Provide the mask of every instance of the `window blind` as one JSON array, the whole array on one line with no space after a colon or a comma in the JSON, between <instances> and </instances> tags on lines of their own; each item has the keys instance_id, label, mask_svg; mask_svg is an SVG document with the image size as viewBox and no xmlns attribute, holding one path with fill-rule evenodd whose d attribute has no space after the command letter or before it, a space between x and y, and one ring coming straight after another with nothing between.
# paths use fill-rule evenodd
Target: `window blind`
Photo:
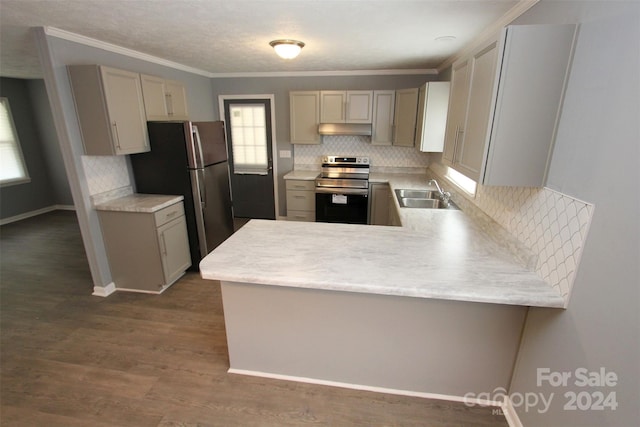
<instances>
[{"instance_id":1,"label":"window blind","mask_svg":"<svg viewBox=\"0 0 640 427\"><path fill-rule=\"evenodd\" d=\"M230 108L232 148L233 148L233 161L235 174L255 174L266 175L268 171L267 140L265 117L265 109L264 105L259 104L255 105L235 105Z\"/></svg>"},{"instance_id":2,"label":"window blind","mask_svg":"<svg viewBox=\"0 0 640 427\"><path fill-rule=\"evenodd\" d=\"M11 113L9 103L7 98L2 97L0 100L0 185L14 184L28 182L29 178L23 157L19 141Z\"/></svg>"}]
</instances>

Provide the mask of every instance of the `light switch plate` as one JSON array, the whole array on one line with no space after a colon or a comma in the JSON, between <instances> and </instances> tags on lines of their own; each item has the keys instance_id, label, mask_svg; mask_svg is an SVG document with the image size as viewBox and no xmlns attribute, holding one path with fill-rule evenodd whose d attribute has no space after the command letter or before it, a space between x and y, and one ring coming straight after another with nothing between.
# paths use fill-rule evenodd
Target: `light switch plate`
<instances>
[{"instance_id":1,"label":"light switch plate","mask_svg":"<svg viewBox=\"0 0 640 427\"><path fill-rule=\"evenodd\" d=\"M279 157L282 158L291 158L291 151L289 150L280 150L279 153Z\"/></svg>"}]
</instances>

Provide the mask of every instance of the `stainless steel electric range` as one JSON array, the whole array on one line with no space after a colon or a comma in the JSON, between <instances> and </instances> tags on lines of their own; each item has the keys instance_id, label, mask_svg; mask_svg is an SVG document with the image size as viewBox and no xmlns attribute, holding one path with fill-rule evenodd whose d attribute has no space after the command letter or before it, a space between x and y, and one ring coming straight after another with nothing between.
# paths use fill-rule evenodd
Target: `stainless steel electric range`
<instances>
[{"instance_id":1,"label":"stainless steel electric range","mask_svg":"<svg viewBox=\"0 0 640 427\"><path fill-rule=\"evenodd\" d=\"M370 161L368 157L346 156L325 156L322 160L322 169L321 176L316 179L316 222L366 224L368 217L368 204Z\"/></svg>"}]
</instances>

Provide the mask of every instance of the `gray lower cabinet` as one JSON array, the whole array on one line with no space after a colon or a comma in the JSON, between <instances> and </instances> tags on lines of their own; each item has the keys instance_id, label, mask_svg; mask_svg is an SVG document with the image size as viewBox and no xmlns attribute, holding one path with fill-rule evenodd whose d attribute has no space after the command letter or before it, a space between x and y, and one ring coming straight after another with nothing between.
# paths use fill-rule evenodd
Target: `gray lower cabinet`
<instances>
[{"instance_id":1,"label":"gray lower cabinet","mask_svg":"<svg viewBox=\"0 0 640 427\"><path fill-rule=\"evenodd\" d=\"M402 226L402 224L400 218L399 213L392 199L390 199L394 197L392 193L390 191L389 196L389 207L388 211L389 221L388 225L393 226Z\"/></svg>"},{"instance_id":2,"label":"gray lower cabinet","mask_svg":"<svg viewBox=\"0 0 640 427\"><path fill-rule=\"evenodd\" d=\"M191 263L183 203L179 202L155 212L98 211L113 280L117 289L157 293L161 292L182 276Z\"/></svg>"},{"instance_id":3,"label":"gray lower cabinet","mask_svg":"<svg viewBox=\"0 0 640 427\"><path fill-rule=\"evenodd\" d=\"M294 221L298 221L315 222L315 181L303 180L286 180L287 220Z\"/></svg>"},{"instance_id":4,"label":"gray lower cabinet","mask_svg":"<svg viewBox=\"0 0 640 427\"><path fill-rule=\"evenodd\" d=\"M389 211L390 207L390 189L388 184L384 183L370 183L369 206L369 224L374 225L390 225Z\"/></svg>"}]
</instances>

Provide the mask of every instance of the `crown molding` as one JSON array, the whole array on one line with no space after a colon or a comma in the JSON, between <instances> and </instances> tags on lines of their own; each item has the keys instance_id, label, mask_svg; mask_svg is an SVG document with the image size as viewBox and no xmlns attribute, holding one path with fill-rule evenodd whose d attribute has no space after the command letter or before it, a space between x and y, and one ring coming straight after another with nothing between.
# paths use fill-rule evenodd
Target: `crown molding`
<instances>
[{"instance_id":1,"label":"crown molding","mask_svg":"<svg viewBox=\"0 0 640 427\"><path fill-rule=\"evenodd\" d=\"M191 67L155 56L88 37L53 27L44 27L44 31L46 35L115 53L179 70L210 78L241 78L272 77L300 77L323 76L354 76L377 75L438 75L438 69L395 69L373 70L305 71L248 72L214 73Z\"/></svg>"},{"instance_id":2,"label":"crown molding","mask_svg":"<svg viewBox=\"0 0 640 427\"><path fill-rule=\"evenodd\" d=\"M54 37L101 49L133 58L142 60L175 69L207 77L211 77L211 73L206 71L184 65L130 49L74 33L63 30L53 27L44 27L45 34Z\"/></svg>"},{"instance_id":3,"label":"crown molding","mask_svg":"<svg viewBox=\"0 0 640 427\"><path fill-rule=\"evenodd\" d=\"M541 0L519 0L517 4L508 11L500 18L488 27L471 42L462 49L447 59L437 67L437 73L440 73L449 67L458 60L466 56L485 43L492 38L496 37L504 27L508 25L540 1Z\"/></svg>"},{"instance_id":4,"label":"crown molding","mask_svg":"<svg viewBox=\"0 0 640 427\"><path fill-rule=\"evenodd\" d=\"M384 70L347 70L325 71L293 71L271 72L250 72L228 73L210 73L211 77L216 78L225 78L250 77L254 78L259 77L307 77L330 76L355 76L378 75L438 75L438 69L386 69Z\"/></svg>"}]
</instances>

